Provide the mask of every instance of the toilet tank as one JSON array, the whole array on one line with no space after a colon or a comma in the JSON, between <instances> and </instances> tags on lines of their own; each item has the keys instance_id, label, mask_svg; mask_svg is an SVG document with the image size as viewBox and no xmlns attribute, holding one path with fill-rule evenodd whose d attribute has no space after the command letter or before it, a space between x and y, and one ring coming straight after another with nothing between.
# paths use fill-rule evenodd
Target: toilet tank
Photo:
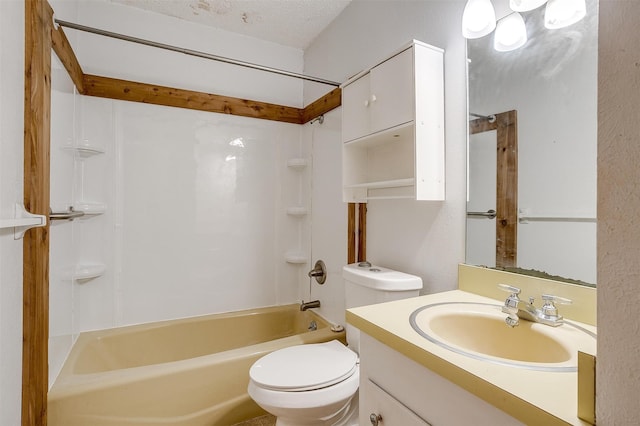
<instances>
[{"instance_id":1,"label":"toilet tank","mask_svg":"<svg viewBox=\"0 0 640 426\"><path fill-rule=\"evenodd\" d=\"M350 308L418 296L419 292L422 288L422 281L420 277L363 262L346 265L343 268L343 276L345 287L345 300L346 308Z\"/></svg>"},{"instance_id":2,"label":"toilet tank","mask_svg":"<svg viewBox=\"0 0 640 426\"><path fill-rule=\"evenodd\" d=\"M350 308L374 304L418 296L422 286L422 279L416 276L375 265L371 265L367 262L361 262L347 265L343 267L343 276L345 288L345 301L346 309ZM347 324L347 341L350 348L359 354L359 330Z\"/></svg>"}]
</instances>

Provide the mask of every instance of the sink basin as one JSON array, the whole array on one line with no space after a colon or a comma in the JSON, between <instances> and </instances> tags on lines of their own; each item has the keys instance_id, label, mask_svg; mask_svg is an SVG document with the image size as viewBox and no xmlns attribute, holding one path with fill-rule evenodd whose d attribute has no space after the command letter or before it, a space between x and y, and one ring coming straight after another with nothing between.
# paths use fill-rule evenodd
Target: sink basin
<instances>
[{"instance_id":1,"label":"sink basin","mask_svg":"<svg viewBox=\"0 0 640 426\"><path fill-rule=\"evenodd\" d=\"M519 326L512 328L506 325L504 320L506 316L501 310L501 305L495 304L469 303L456 302L426 305L413 312L410 317L410 322L414 330L429 341L454 352L485 361L522 368L549 371L577 371L577 351L595 353L596 345L596 338L595 334L569 321L557 328L537 323L521 320Z\"/></svg>"}]
</instances>

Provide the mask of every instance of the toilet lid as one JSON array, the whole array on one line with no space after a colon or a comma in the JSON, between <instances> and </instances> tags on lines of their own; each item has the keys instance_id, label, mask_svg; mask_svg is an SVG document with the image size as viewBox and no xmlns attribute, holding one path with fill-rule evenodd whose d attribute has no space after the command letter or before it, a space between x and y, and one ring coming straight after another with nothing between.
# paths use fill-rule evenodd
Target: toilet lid
<instances>
[{"instance_id":1,"label":"toilet lid","mask_svg":"<svg viewBox=\"0 0 640 426\"><path fill-rule=\"evenodd\" d=\"M253 364L249 373L252 380L261 387L274 390L289 391L300 391L318 389L338 383L351 376L356 370L357 354L336 340L324 343L300 345L289 347L275 351L261 358Z\"/></svg>"}]
</instances>

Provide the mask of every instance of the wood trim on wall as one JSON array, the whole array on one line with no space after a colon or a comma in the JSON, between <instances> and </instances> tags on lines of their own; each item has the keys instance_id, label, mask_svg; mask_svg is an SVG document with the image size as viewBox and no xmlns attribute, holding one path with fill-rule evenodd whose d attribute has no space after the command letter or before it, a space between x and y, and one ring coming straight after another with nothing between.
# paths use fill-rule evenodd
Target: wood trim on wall
<instances>
[{"instance_id":1,"label":"wood trim on wall","mask_svg":"<svg viewBox=\"0 0 640 426\"><path fill-rule=\"evenodd\" d=\"M492 123L485 119L472 120L469 124L469 131L471 135L492 130L496 130L497 149L496 194L496 267L517 267L517 256L518 192L518 174L517 111L513 110L494 115L497 119Z\"/></svg>"},{"instance_id":2,"label":"wood trim on wall","mask_svg":"<svg viewBox=\"0 0 640 426\"><path fill-rule=\"evenodd\" d=\"M85 74L83 81L85 95L106 98L128 101L176 107L211 112L220 113L299 124L301 120L301 110L297 108L205 93L111 78Z\"/></svg>"},{"instance_id":3,"label":"wood trim on wall","mask_svg":"<svg viewBox=\"0 0 640 426\"><path fill-rule=\"evenodd\" d=\"M98 76L94 75L83 74L83 95L183 108L210 112L228 114L298 124L304 124L316 117L341 106L341 90L337 88L310 104L305 108L297 108L262 102L169 87Z\"/></svg>"},{"instance_id":4,"label":"wood trim on wall","mask_svg":"<svg viewBox=\"0 0 640 426\"><path fill-rule=\"evenodd\" d=\"M302 118L300 124L304 124L323 114L341 106L341 98L342 92L340 88L335 88L335 89L303 108L301 114Z\"/></svg>"},{"instance_id":5,"label":"wood trim on wall","mask_svg":"<svg viewBox=\"0 0 640 426\"><path fill-rule=\"evenodd\" d=\"M366 203L358 203L358 233L357 238L357 262L367 261L366 252L366 235L367 227L366 223L367 205Z\"/></svg>"},{"instance_id":6,"label":"wood trim on wall","mask_svg":"<svg viewBox=\"0 0 640 426\"><path fill-rule=\"evenodd\" d=\"M80 94L84 94L84 74L75 54L62 27L58 26L57 28L53 27L51 31L52 47L57 56L60 60L67 71L77 90Z\"/></svg>"},{"instance_id":7,"label":"wood trim on wall","mask_svg":"<svg viewBox=\"0 0 640 426\"><path fill-rule=\"evenodd\" d=\"M356 259L356 203L348 203L348 209L347 232L347 263L350 264L355 263Z\"/></svg>"},{"instance_id":8,"label":"wood trim on wall","mask_svg":"<svg viewBox=\"0 0 640 426\"><path fill-rule=\"evenodd\" d=\"M25 86L24 109L24 205L29 212L48 216L50 203L50 133L51 77L51 32L53 12L45 0L25 0ZM25 233L23 244L23 313L22 402L21 422L23 426L47 426L49 307L49 223L44 227L33 228Z\"/></svg>"}]
</instances>

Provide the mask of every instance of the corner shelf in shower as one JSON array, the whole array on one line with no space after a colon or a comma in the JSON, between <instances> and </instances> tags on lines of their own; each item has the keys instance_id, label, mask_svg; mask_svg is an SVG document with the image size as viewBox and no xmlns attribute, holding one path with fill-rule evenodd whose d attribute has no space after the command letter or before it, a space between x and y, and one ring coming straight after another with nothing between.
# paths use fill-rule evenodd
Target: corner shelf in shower
<instances>
[{"instance_id":1,"label":"corner shelf in shower","mask_svg":"<svg viewBox=\"0 0 640 426\"><path fill-rule=\"evenodd\" d=\"M97 155L104 154L105 150L101 148L93 146L89 144L83 144L79 146L65 146L63 149L67 150L72 152L80 158L85 159Z\"/></svg>"},{"instance_id":2,"label":"corner shelf in shower","mask_svg":"<svg viewBox=\"0 0 640 426\"><path fill-rule=\"evenodd\" d=\"M288 160L287 161L287 167L288 167L295 170L302 170L307 167L308 163L307 159L303 158L292 158Z\"/></svg>"},{"instance_id":3,"label":"corner shelf in shower","mask_svg":"<svg viewBox=\"0 0 640 426\"><path fill-rule=\"evenodd\" d=\"M307 257L302 253L286 253L284 257L285 257L285 261L290 264L306 264L307 262Z\"/></svg>"},{"instance_id":4,"label":"corner shelf in shower","mask_svg":"<svg viewBox=\"0 0 640 426\"><path fill-rule=\"evenodd\" d=\"M91 216L100 215L105 213L107 208L106 204L102 203L92 202L78 202L73 204L73 210L77 212L83 212L85 216Z\"/></svg>"},{"instance_id":5,"label":"corner shelf in shower","mask_svg":"<svg viewBox=\"0 0 640 426\"><path fill-rule=\"evenodd\" d=\"M304 216L308 214L308 209L305 207L288 207L286 211L288 216L300 217Z\"/></svg>"},{"instance_id":6,"label":"corner shelf in shower","mask_svg":"<svg viewBox=\"0 0 640 426\"><path fill-rule=\"evenodd\" d=\"M73 272L73 279L76 281L87 281L104 275L107 267L103 264L77 264Z\"/></svg>"}]
</instances>

